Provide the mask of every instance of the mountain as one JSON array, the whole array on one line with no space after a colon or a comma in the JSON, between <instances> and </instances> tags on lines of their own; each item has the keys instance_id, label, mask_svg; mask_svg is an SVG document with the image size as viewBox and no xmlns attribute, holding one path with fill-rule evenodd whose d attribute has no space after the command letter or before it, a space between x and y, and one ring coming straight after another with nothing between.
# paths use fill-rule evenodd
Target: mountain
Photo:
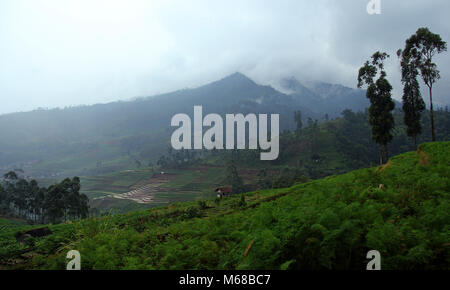
<instances>
[{"instance_id":1,"label":"mountain","mask_svg":"<svg viewBox=\"0 0 450 290\"><path fill-rule=\"evenodd\" d=\"M304 119L309 117L320 120L327 114L331 117L339 116L344 109L363 110L368 104L363 90L354 90L343 86L320 83L310 88L304 86L293 77L282 81L283 89L288 93L283 93L270 86L260 85L241 73L234 73L222 79L196 88L186 89L130 101L124 101L86 106L47 110L42 109L29 112L0 115L0 173L17 168L25 169L27 175L40 178L68 175L83 175L102 174L127 168L138 160L147 164L149 160L156 161L160 155L166 153L170 143L170 136L174 129L170 124L171 117L178 113L185 113L192 116L194 105L203 105L203 114L214 113L222 115L230 113L280 114L280 131L295 129L294 111L300 110Z\"/></svg>"},{"instance_id":2,"label":"mountain","mask_svg":"<svg viewBox=\"0 0 450 290\"><path fill-rule=\"evenodd\" d=\"M348 109L355 111L364 111L370 104L365 95L365 91L363 90L349 88L341 85L331 84L322 82L314 84L312 87L308 88L300 83L296 78L290 77L291 78L282 79L280 83L283 90L287 91L289 95L297 99L301 105L310 109L316 114L322 116L327 114L331 117L336 117L340 115L343 110Z\"/></svg>"},{"instance_id":3,"label":"mountain","mask_svg":"<svg viewBox=\"0 0 450 290\"><path fill-rule=\"evenodd\" d=\"M178 113L193 114L193 105L202 105L204 114L215 113L223 115L227 113L276 113L280 114L280 130L294 128L293 114L294 110L302 110L305 117L318 117L315 113L302 105L296 97L284 94L269 86L259 85L241 73L235 73L220 80L197 88L180 90L173 92L136 100L49 110L37 110L30 112L0 115L0 170L26 167L30 175L41 177L55 176L67 174L86 174L111 172L127 166L136 159L156 160L161 154L166 152L173 129L170 125L170 118Z\"/></svg>"},{"instance_id":4,"label":"mountain","mask_svg":"<svg viewBox=\"0 0 450 290\"><path fill-rule=\"evenodd\" d=\"M339 115L342 111L346 109L350 109L354 111L363 111L370 106L370 102L366 97L366 90L354 89L350 88L340 85L336 84L322 83L318 83L310 89L324 100L326 105L323 109L323 111L330 113L333 115Z\"/></svg>"},{"instance_id":5,"label":"mountain","mask_svg":"<svg viewBox=\"0 0 450 290\"><path fill-rule=\"evenodd\" d=\"M156 96L148 99L154 105L158 106L162 109L175 113L192 113L194 105L202 105L205 113L216 113L220 114L233 113L280 113L281 127L286 128L292 127L293 123L293 111L297 109L301 109L305 111L307 115L315 115L312 111L305 107L301 106L296 98L282 93L269 86L259 85L241 73L235 73L222 79L198 88L179 91L172 93ZM168 114L166 118L170 119L173 114Z\"/></svg>"}]
</instances>

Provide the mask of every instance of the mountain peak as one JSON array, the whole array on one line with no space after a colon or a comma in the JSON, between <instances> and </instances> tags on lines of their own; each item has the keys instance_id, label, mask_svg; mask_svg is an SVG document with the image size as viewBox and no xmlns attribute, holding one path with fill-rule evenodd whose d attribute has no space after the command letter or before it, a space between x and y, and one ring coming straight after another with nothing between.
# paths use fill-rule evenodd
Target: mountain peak
<instances>
[{"instance_id":1,"label":"mountain peak","mask_svg":"<svg viewBox=\"0 0 450 290\"><path fill-rule=\"evenodd\" d=\"M215 82L211 83L206 86L226 86L239 87L243 87L256 86L257 84L252 80L245 75L239 72L236 72L223 78Z\"/></svg>"},{"instance_id":2,"label":"mountain peak","mask_svg":"<svg viewBox=\"0 0 450 290\"><path fill-rule=\"evenodd\" d=\"M236 73L231 74L221 80L227 80L244 81L249 81L253 83L253 80L252 80L245 75L239 72L234 72Z\"/></svg>"},{"instance_id":3,"label":"mountain peak","mask_svg":"<svg viewBox=\"0 0 450 290\"><path fill-rule=\"evenodd\" d=\"M307 87L306 87L301 83L293 76L287 78L285 78L280 81L280 84L282 89L287 91L290 93L301 93L305 94L306 93L311 94L311 93Z\"/></svg>"},{"instance_id":4,"label":"mountain peak","mask_svg":"<svg viewBox=\"0 0 450 290\"><path fill-rule=\"evenodd\" d=\"M310 89L312 90L317 94L326 99L330 97L330 96L334 97L337 95L342 95L357 94L358 92L357 90L338 84L334 84L323 82L318 82Z\"/></svg>"}]
</instances>

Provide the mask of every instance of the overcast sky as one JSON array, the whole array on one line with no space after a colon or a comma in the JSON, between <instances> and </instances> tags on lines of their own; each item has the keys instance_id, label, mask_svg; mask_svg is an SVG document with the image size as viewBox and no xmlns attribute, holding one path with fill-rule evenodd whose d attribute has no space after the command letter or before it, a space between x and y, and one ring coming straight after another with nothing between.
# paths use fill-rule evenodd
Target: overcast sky
<instances>
[{"instance_id":1,"label":"overcast sky","mask_svg":"<svg viewBox=\"0 0 450 290\"><path fill-rule=\"evenodd\" d=\"M155 94L188 87L195 87L221 78L238 70L259 83L276 86L280 78L294 76L305 83L323 81L355 87L358 68L377 50L387 51L392 57L387 63L388 75L395 88L395 98L401 98L398 62L395 52L404 45L404 40L422 26L426 26L450 42L450 0L381 0L381 15L369 15L366 10L367 0L280 1L250 0L161 1L139 0L0 0L0 113L31 110L40 107L61 107L73 105L101 103ZM436 58L442 78L436 85L435 94L438 102L450 103L450 56L448 52Z\"/></svg>"}]
</instances>

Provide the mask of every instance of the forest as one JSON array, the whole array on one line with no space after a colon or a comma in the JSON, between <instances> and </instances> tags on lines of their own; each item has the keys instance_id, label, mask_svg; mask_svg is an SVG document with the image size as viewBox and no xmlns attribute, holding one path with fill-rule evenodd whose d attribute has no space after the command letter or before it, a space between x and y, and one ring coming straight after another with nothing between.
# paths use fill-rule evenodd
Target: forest
<instances>
[{"instance_id":1,"label":"forest","mask_svg":"<svg viewBox=\"0 0 450 290\"><path fill-rule=\"evenodd\" d=\"M4 181L0 186L0 215L15 216L34 223L55 223L78 219L87 217L89 213L88 197L84 194L80 194L80 180L77 176L72 179L67 178L62 181L47 188L39 187L38 183L34 180L28 181L23 178L19 178L15 172L12 171L4 175Z\"/></svg>"}]
</instances>

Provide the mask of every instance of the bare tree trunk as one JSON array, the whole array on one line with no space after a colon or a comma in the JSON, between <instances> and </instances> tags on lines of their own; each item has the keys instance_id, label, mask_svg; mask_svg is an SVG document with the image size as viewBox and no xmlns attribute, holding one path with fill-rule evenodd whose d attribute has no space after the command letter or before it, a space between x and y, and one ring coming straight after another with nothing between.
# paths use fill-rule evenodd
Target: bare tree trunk
<instances>
[{"instance_id":1,"label":"bare tree trunk","mask_svg":"<svg viewBox=\"0 0 450 290\"><path fill-rule=\"evenodd\" d=\"M436 140L435 135L434 118L433 106L432 95L432 86L429 86L430 102L430 115L431 123L432 137L432 141L435 142Z\"/></svg>"},{"instance_id":2,"label":"bare tree trunk","mask_svg":"<svg viewBox=\"0 0 450 290\"><path fill-rule=\"evenodd\" d=\"M388 162L389 158L388 149L388 145L386 144L384 145L385 149L385 161Z\"/></svg>"},{"instance_id":3,"label":"bare tree trunk","mask_svg":"<svg viewBox=\"0 0 450 290\"><path fill-rule=\"evenodd\" d=\"M383 154L381 145L379 145L379 150L380 164L381 166L383 163Z\"/></svg>"}]
</instances>

